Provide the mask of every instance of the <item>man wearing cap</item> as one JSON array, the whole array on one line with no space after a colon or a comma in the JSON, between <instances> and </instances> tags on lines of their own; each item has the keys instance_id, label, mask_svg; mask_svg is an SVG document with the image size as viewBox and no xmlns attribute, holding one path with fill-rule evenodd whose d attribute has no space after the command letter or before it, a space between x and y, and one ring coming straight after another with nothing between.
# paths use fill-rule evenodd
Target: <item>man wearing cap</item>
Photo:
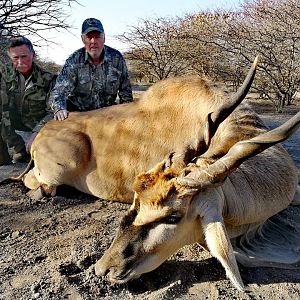
<instances>
[{"instance_id":1,"label":"man wearing cap","mask_svg":"<svg viewBox=\"0 0 300 300\"><path fill-rule=\"evenodd\" d=\"M39 122L48 114L49 110L47 104L52 87L55 79L55 75L39 66L34 60L35 52L32 43L27 38L20 36L9 41L8 50L8 55L11 60L12 64L2 65L1 69L0 110L0 123L1 127L0 142L0 165L12 163L9 155L7 146L12 149L12 162L26 162L30 157L26 150L25 142L23 138L30 138Z\"/></svg>"},{"instance_id":2,"label":"man wearing cap","mask_svg":"<svg viewBox=\"0 0 300 300\"><path fill-rule=\"evenodd\" d=\"M81 36L84 47L76 51L67 59L63 68L57 79L56 84L50 96L50 105L54 114L54 119L61 121L67 118L69 111L86 111L100 108L120 103L131 102L133 99L131 87L126 63L121 53L117 50L105 45L105 36L103 27L101 22L94 18L89 18L84 21L82 25L82 34Z\"/></svg>"}]
</instances>

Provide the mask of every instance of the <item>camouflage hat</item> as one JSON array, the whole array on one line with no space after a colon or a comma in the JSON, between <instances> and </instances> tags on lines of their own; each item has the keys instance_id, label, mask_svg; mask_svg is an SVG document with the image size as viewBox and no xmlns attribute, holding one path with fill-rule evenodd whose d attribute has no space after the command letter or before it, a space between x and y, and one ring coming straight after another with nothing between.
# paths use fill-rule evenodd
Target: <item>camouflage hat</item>
<instances>
[{"instance_id":1,"label":"camouflage hat","mask_svg":"<svg viewBox=\"0 0 300 300\"><path fill-rule=\"evenodd\" d=\"M82 25L82 34L86 34L92 31L96 31L102 33L104 33L103 25L102 24L98 19L93 18L89 18L85 20Z\"/></svg>"}]
</instances>

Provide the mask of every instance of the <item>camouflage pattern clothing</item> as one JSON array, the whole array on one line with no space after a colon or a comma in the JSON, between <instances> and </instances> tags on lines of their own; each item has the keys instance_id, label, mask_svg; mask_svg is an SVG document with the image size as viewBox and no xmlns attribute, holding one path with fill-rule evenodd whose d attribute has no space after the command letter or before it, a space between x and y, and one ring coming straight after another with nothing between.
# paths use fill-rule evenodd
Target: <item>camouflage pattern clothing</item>
<instances>
[{"instance_id":1,"label":"camouflage pattern clothing","mask_svg":"<svg viewBox=\"0 0 300 300\"><path fill-rule=\"evenodd\" d=\"M0 100L1 112L1 137L8 146L13 149L13 154L22 153L26 153L24 141L21 136L16 133L15 130L26 131L34 131L35 126L45 117L49 110L47 104L50 93L54 83L54 75L38 66L37 64L33 63L33 70L31 75L26 81L23 75L16 70L10 65L6 67L2 74L3 76L1 82L1 96Z\"/></svg>"},{"instance_id":2,"label":"camouflage pattern clothing","mask_svg":"<svg viewBox=\"0 0 300 300\"><path fill-rule=\"evenodd\" d=\"M3 76L1 70L0 71L0 124L1 128L0 141L0 165L9 164L11 160L10 157L7 146L7 143L3 140L2 136L7 136L7 135L11 129L11 127L8 108L8 98L6 92L6 84Z\"/></svg>"},{"instance_id":3,"label":"camouflage pattern clothing","mask_svg":"<svg viewBox=\"0 0 300 300\"><path fill-rule=\"evenodd\" d=\"M127 67L124 58L120 52L108 46L104 45L104 55L103 62L98 65L94 65L84 47L74 52L67 60L61 72L57 78L56 84L51 94L49 102L54 114L59 110L78 111L86 111L100 108L120 103L129 102L133 100L132 92ZM117 95L120 97L117 102Z\"/></svg>"},{"instance_id":4,"label":"camouflage pattern clothing","mask_svg":"<svg viewBox=\"0 0 300 300\"><path fill-rule=\"evenodd\" d=\"M9 101L10 118L11 118L12 125L15 129L23 131L32 131L37 124L46 116L49 111L48 102L49 96L54 83L54 75L48 71L45 70L33 62L33 70L31 76L26 80L23 75L14 69L9 69L6 80L7 89L7 93Z\"/></svg>"}]
</instances>

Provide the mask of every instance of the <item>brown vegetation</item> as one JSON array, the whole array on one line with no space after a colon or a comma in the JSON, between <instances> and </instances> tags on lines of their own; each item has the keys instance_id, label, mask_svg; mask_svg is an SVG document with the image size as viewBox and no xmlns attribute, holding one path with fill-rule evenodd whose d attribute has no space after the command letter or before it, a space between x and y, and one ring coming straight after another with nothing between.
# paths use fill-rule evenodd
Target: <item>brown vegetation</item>
<instances>
[{"instance_id":1,"label":"brown vegetation","mask_svg":"<svg viewBox=\"0 0 300 300\"><path fill-rule=\"evenodd\" d=\"M229 12L225 11L201 12L174 19L164 19L142 20L138 26L132 26L129 31L118 37L120 40L127 43L130 49L126 55L131 64L136 81L154 81L169 77L190 73L207 76L215 80L226 82L234 89L239 86L245 67L256 55L260 55L261 61L255 85L255 89L262 97L270 99L277 111L281 112L284 106L291 104L294 100L295 92L299 91L300 83L300 36L300 5L298 0L275 0L269 1L260 0L244 1L238 10Z\"/></svg>"}]
</instances>

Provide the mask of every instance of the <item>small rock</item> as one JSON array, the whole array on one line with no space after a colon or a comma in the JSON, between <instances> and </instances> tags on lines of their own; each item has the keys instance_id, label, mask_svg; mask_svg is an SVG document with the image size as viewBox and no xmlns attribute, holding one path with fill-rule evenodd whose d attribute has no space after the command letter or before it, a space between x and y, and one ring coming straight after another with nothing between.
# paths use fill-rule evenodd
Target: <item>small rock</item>
<instances>
[{"instance_id":1,"label":"small rock","mask_svg":"<svg viewBox=\"0 0 300 300\"><path fill-rule=\"evenodd\" d=\"M38 283L36 283L32 285L31 286L30 288L33 293L36 294L40 287L40 284Z\"/></svg>"},{"instance_id":2,"label":"small rock","mask_svg":"<svg viewBox=\"0 0 300 300\"><path fill-rule=\"evenodd\" d=\"M18 231L14 231L13 233L12 231L11 238L14 239L20 236L20 232Z\"/></svg>"},{"instance_id":3,"label":"small rock","mask_svg":"<svg viewBox=\"0 0 300 300\"><path fill-rule=\"evenodd\" d=\"M28 197L35 201L41 200L43 197L43 195L41 187L39 187L39 188L35 190L31 190L25 194L28 196Z\"/></svg>"},{"instance_id":4,"label":"small rock","mask_svg":"<svg viewBox=\"0 0 300 300\"><path fill-rule=\"evenodd\" d=\"M36 299L40 297L40 293L35 293L32 295L32 299Z\"/></svg>"}]
</instances>

